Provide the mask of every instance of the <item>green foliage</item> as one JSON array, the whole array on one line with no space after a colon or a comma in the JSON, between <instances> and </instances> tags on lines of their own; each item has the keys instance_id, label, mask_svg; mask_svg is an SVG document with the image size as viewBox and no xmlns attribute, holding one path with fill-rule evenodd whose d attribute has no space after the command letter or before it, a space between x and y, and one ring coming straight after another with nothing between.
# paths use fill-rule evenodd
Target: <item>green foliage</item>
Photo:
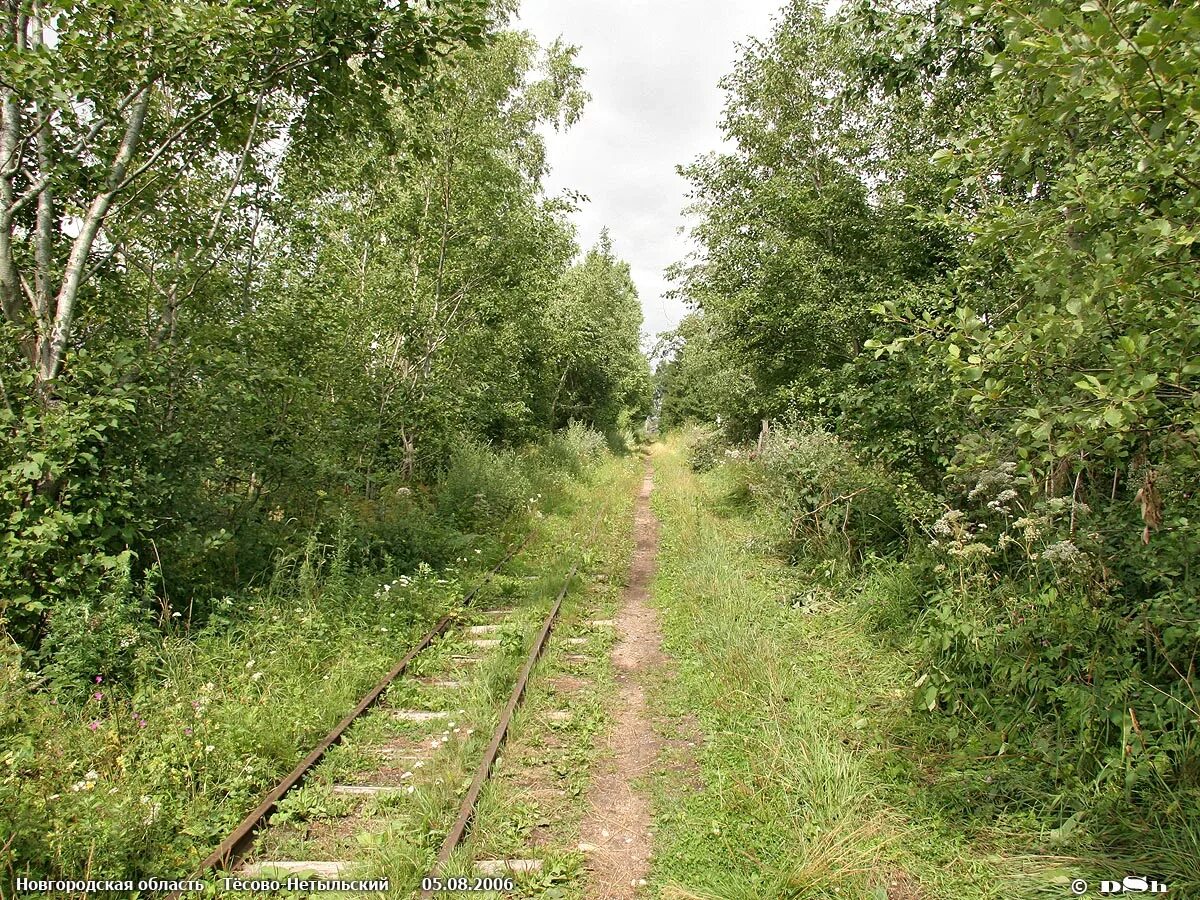
<instances>
[{"instance_id":1,"label":"green foliage","mask_svg":"<svg viewBox=\"0 0 1200 900\"><path fill-rule=\"evenodd\" d=\"M789 546L824 556L836 552L855 560L867 552L885 553L902 545L906 535L905 522L896 497L896 485L885 470L859 462L851 446L824 431L807 429L779 429L768 437L759 459L758 478L752 486L754 496L786 525L785 540Z\"/></svg>"},{"instance_id":2,"label":"green foliage","mask_svg":"<svg viewBox=\"0 0 1200 900\"><path fill-rule=\"evenodd\" d=\"M106 673L110 681L129 682L134 674L134 660L137 653L154 642L150 621L153 596L138 594L131 573L131 554L127 551L119 555L109 577L86 596L74 596L58 604L49 616L45 644L45 658L52 660L44 669L48 679L60 697L78 700L85 697L96 673Z\"/></svg>"},{"instance_id":3,"label":"green foliage","mask_svg":"<svg viewBox=\"0 0 1200 900\"><path fill-rule=\"evenodd\" d=\"M135 522L145 516L156 479L139 458L138 436L128 434L145 394L135 387L111 386L113 366L85 358L78 361L79 379L54 407L44 409L14 391L0 410L0 439L11 454L0 474L0 507L5 513L0 530L0 619L28 648L39 650L52 610L62 601L101 596L127 578L130 562L127 547L139 537ZM32 377L27 372L18 376L18 384L32 385Z\"/></svg>"},{"instance_id":4,"label":"green foliage","mask_svg":"<svg viewBox=\"0 0 1200 900\"><path fill-rule=\"evenodd\" d=\"M579 421L573 420L568 423L567 427L556 432L546 443L543 450L544 455L557 467L576 474L582 473L589 466L599 461L608 450L607 442L603 434Z\"/></svg>"},{"instance_id":5,"label":"green foliage","mask_svg":"<svg viewBox=\"0 0 1200 900\"><path fill-rule=\"evenodd\" d=\"M739 364L734 355L724 351L720 338L702 315L693 314L684 318L677 329L664 337L658 349L660 360L655 372L655 394L659 401L659 418L662 428L668 429L692 422L708 425L721 421L726 432L736 437L744 437L758 426L753 412L757 408L753 381L744 364Z\"/></svg>"},{"instance_id":6,"label":"green foliage","mask_svg":"<svg viewBox=\"0 0 1200 900\"><path fill-rule=\"evenodd\" d=\"M727 444L720 432L713 430L703 430L697 429L689 435L685 450L688 463L694 472L703 473L711 471L726 459Z\"/></svg>"},{"instance_id":7,"label":"green foliage","mask_svg":"<svg viewBox=\"0 0 1200 900\"><path fill-rule=\"evenodd\" d=\"M466 443L455 450L439 483L437 498L438 513L464 531L482 534L499 529L515 515L536 503L530 482L523 472L514 454L510 452L498 453L480 445Z\"/></svg>"},{"instance_id":8,"label":"green foliage","mask_svg":"<svg viewBox=\"0 0 1200 900\"><path fill-rule=\"evenodd\" d=\"M595 247L566 274L547 314L552 346L553 371L559 372L550 405L551 422L555 424L576 419L593 423L603 432L612 432L627 424L629 417L645 416L650 410L651 391L649 365L639 348L641 312L628 264L617 260L606 229Z\"/></svg>"},{"instance_id":9,"label":"green foliage","mask_svg":"<svg viewBox=\"0 0 1200 900\"><path fill-rule=\"evenodd\" d=\"M566 201L544 196L544 128L573 124L586 100L573 48L491 26L482 34L483 4L457 1L392 9L372 2L288 7L129 4L117 27L100 8L42 5L20 26L41 35L42 17L56 15L58 46L11 53L3 63L28 79L4 80L9 125L33 128L40 111L74 92L76 105L57 110L47 157L38 156L36 134L20 144L17 174L0 179L18 210L0 222L0 264L10 257L25 287L5 295L0 399L0 619L32 664L87 680L88 659L116 634L106 625L85 651L69 633L77 625L112 617L101 609L125 589L131 599L116 618L140 629L220 614L221 601L316 539L327 540L352 521L348 565L355 571L448 563L524 507L532 495L517 448L543 443L570 419L616 434L646 408L646 361L639 351L640 313L627 271L607 243L577 266ZM144 95L145 125L129 162L139 177L108 198L100 244L72 245L57 223L100 191L124 121ZM67 279L75 248L84 266L59 357L45 338L57 315L43 293ZM574 431L553 453L577 467L593 452ZM142 47L132 36L152 27L154 40ZM85 122L88 103L102 119Z\"/></svg>"},{"instance_id":10,"label":"green foliage","mask_svg":"<svg viewBox=\"0 0 1200 900\"><path fill-rule=\"evenodd\" d=\"M916 629L922 666L916 705L964 774L946 789L975 811L1055 809L1073 823L1122 803L1124 835L1094 827L1127 846L1155 822L1194 832L1194 817L1172 817L1197 790L1200 754L1194 663L1200 644L1195 558L1200 514L1193 486L1200 471L1200 323L1196 311L1197 147L1187 136L1197 113L1200 13L1173 2L986 3L928 0L898 7L862 0L829 15L805 0L787 3L769 39L751 43L725 84L729 96L722 125L733 147L687 168L699 201L698 256L676 267L679 291L699 312L677 335L659 375L664 423L722 420L733 440L752 439L762 417L783 424L757 466L755 493L781 530L813 560L865 562L864 611L900 644ZM712 372L746 373L742 391L713 383Z\"/></svg>"}]
</instances>

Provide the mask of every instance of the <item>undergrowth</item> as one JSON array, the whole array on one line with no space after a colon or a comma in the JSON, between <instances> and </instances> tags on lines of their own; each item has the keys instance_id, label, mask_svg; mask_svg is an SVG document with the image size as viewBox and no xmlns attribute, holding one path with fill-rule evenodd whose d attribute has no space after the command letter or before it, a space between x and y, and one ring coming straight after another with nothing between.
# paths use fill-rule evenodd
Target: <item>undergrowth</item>
<instances>
[{"instance_id":1,"label":"undergrowth","mask_svg":"<svg viewBox=\"0 0 1200 900\"><path fill-rule=\"evenodd\" d=\"M849 617L878 644L908 660L912 676L896 686L908 710L891 725L896 740L911 748L923 795L941 817L952 816L964 833L981 834L1015 829L1042 852L1116 860L1117 871L1150 872L1185 891L1200 887L1196 848L1200 843L1200 716L1194 687L1195 631L1198 617L1184 580L1131 581L1132 558L1108 565L1102 543L1115 540L1082 502L1038 495L1011 467L958 473L937 499L832 435L817 430L778 428L753 463L732 459L712 474L717 494L753 499L725 509L753 518L755 539L764 552L791 563L788 608L810 614Z\"/></svg>"},{"instance_id":2,"label":"undergrowth","mask_svg":"<svg viewBox=\"0 0 1200 900\"><path fill-rule=\"evenodd\" d=\"M8 896L16 875L51 878L183 876L378 679L437 614L454 604L516 535L563 505L566 485L604 458L604 439L577 427L541 449L501 455L480 447L465 448L446 471L441 490L414 527L439 531L460 554L447 560L414 561L404 538L388 545L387 530L372 526L367 542L349 517L327 537L315 533L302 550L277 559L272 577L216 601L202 623L158 600L161 629L145 624L156 598L134 594L116 573L113 590L71 621L55 664L40 672L24 665L14 645L4 644L0 660L0 896Z\"/></svg>"}]
</instances>

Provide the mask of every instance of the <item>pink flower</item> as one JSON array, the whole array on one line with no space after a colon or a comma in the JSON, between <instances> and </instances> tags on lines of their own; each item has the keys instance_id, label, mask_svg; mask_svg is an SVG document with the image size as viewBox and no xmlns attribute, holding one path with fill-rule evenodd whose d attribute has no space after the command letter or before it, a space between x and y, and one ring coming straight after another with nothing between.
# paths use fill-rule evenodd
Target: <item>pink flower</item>
<instances>
[{"instance_id":1,"label":"pink flower","mask_svg":"<svg viewBox=\"0 0 1200 900\"><path fill-rule=\"evenodd\" d=\"M193 734L193 730L190 728L185 728L183 733L187 736L191 736Z\"/></svg>"},{"instance_id":2,"label":"pink flower","mask_svg":"<svg viewBox=\"0 0 1200 900\"><path fill-rule=\"evenodd\" d=\"M141 728L145 728L147 724L145 720L144 719L140 719L138 723L138 727Z\"/></svg>"},{"instance_id":3,"label":"pink flower","mask_svg":"<svg viewBox=\"0 0 1200 900\"><path fill-rule=\"evenodd\" d=\"M102 700L104 696L102 692L97 691L93 694L93 698L98 701Z\"/></svg>"},{"instance_id":4,"label":"pink flower","mask_svg":"<svg viewBox=\"0 0 1200 900\"><path fill-rule=\"evenodd\" d=\"M90 730L95 731L100 727L99 721L95 720L89 722L88 727Z\"/></svg>"},{"instance_id":5,"label":"pink flower","mask_svg":"<svg viewBox=\"0 0 1200 900\"><path fill-rule=\"evenodd\" d=\"M103 676L101 675L96 675L94 681L95 679L95 683L100 684L103 680Z\"/></svg>"}]
</instances>

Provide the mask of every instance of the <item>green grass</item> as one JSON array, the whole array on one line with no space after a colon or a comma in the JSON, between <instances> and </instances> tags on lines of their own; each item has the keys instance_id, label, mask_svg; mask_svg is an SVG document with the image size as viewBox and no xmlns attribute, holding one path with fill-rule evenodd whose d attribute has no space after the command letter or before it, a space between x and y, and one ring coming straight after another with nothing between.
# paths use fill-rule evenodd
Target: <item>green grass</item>
<instances>
[{"instance_id":1,"label":"green grass","mask_svg":"<svg viewBox=\"0 0 1200 900\"><path fill-rule=\"evenodd\" d=\"M471 875L473 859L538 857L545 862L541 872L515 876L516 887L504 896L537 897L582 897L581 857L575 850L595 735L604 722L602 692L607 683L607 650L612 635L595 634L582 664L566 660L564 638L591 632L584 619L610 614L629 553L633 483L639 469L633 459L610 458L568 487L556 515L545 518L539 539L511 576L502 580L480 606L512 608L501 631L510 638L478 665L452 674L464 686L454 689L423 687L406 680L388 691L383 707L360 720L294 795L290 795L257 844L254 859L334 859L355 862L356 876L388 878L392 896L410 896L430 869L534 637L569 568L577 561L582 564L549 646L529 684L525 702L515 716L492 781L486 785L469 835L443 875ZM401 783L412 792L352 804L329 793L334 783L380 782L380 759L372 750L399 738L424 743L456 725L472 728L408 769ZM450 634L416 658L414 670L443 677L450 675L451 653L467 649L460 635ZM450 709L454 723L397 723L386 714L386 708ZM588 681L587 687L564 696L554 682L567 673ZM491 621L478 612L467 612L465 622ZM548 714L566 708L570 719L558 722ZM444 896L496 897L484 891Z\"/></svg>"},{"instance_id":2,"label":"green grass","mask_svg":"<svg viewBox=\"0 0 1200 900\"><path fill-rule=\"evenodd\" d=\"M299 574L229 599L229 613L197 633L171 635L142 653L136 689L103 681L95 686L100 697L78 705L58 700L33 677L5 659L0 676L0 898L17 875L76 878L183 877L300 757L378 680L430 622L482 578L488 555L469 553L455 568L420 572L384 591L400 574L383 571L351 576L298 565ZM576 471L542 471L536 487L546 498L530 515L538 536L476 602L483 607L529 602L531 609L556 591L563 570L583 554L586 570L603 568L582 547L600 501L627 479L632 460L606 457ZM327 770L293 801L297 818L331 816L342 806L320 795L321 785L366 763L350 746L332 754ZM420 833L412 870L420 869L456 793L448 789L428 798L427 811L414 826ZM488 672L474 699L506 695L513 672ZM434 668L452 641L421 661ZM513 539L510 535L486 535L484 543L493 546ZM512 670L518 666L520 648L503 655ZM393 699L399 705L411 700L400 687Z\"/></svg>"},{"instance_id":3,"label":"green grass","mask_svg":"<svg viewBox=\"0 0 1200 900\"><path fill-rule=\"evenodd\" d=\"M663 728L670 750L656 785L657 848L651 886L662 898L941 898L1062 897L1081 862L1032 852L1031 834L997 828L972 832L928 798L927 787L937 777L899 737L910 714L914 668L902 652L874 633L854 602L852 577L844 571L785 567L774 558L730 468L699 477L688 469L676 444L658 448L653 503L662 525L655 601L662 615L666 647L679 674L659 687L655 705L667 711Z\"/></svg>"}]
</instances>

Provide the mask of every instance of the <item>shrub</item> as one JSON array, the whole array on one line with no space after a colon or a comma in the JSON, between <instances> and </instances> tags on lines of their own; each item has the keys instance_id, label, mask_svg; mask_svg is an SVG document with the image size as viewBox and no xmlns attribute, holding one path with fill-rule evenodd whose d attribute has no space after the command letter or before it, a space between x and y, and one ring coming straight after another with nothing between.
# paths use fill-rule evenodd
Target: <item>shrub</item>
<instances>
[{"instance_id":1,"label":"shrub","mask_svg":"<svg viewBox=\"0 0 1200 900\"><path fill-rule=\"evenodd\" d=\"M767 440L757 466L757 481L752 485L756 498L767 509L772 511L794 551L802 548L818 555L843 555L858 562L867 549L882 554L901 547L906 536L905 521L899 505L895 481L882 469L860 462L849 445L829 433L813 428L778 428Z\"/></svg>"},{"instance_id":2,"label":"shrub","mask_svg":"<svg viewBox=\"0 0 1200 900\"><path fill-rule=\"evenodd\" d=\"M45 668L45 673L59 694L75 699L86 697L96 676L103 675L112 680L128 680L132 675L132 661L138 649L150 639L152 634L152 595L147 588L138 596L131 575L131 554L127 551L113 561L110 577L95 594L78 596L62 600L50 614L45 649L51 661Z\"/></svg>"},{"instance_id":3,"label":"shrub","mask_svg":"<svg viewBox=\"0 0 1200 900\"><path fill-rule=\"evenodd\" d=\"M532 487L521 458L511 451L495 451L472 442L464 442L453 453L438 486L436 504L437 513L463 531L477 534L497 529L532 502Z\"/></svg>"},{"instance_id":4,"label":"shrub","mask_svg":"<svg viewBox=\"0 0 1200 900\"><path fill-rule=\"evenodd\" d=\"M555 433L546 443L543 457L559 468L577 474L601 459L608 450L608 441L602 433L579 421L573 420L565 428Z\"/></svg>"},{"instance_id":5,"label":"shrub","mask_svg":"<svg viewBox=\"0 0 1200 900\"><path fill-rule=\"evenodd\" d=\"M689 435L686 445L686 457L693 471L703 473L711 471L725 459L726 442L720 430L710 430L697 428Z\"/></svg>"}]
</instances>

